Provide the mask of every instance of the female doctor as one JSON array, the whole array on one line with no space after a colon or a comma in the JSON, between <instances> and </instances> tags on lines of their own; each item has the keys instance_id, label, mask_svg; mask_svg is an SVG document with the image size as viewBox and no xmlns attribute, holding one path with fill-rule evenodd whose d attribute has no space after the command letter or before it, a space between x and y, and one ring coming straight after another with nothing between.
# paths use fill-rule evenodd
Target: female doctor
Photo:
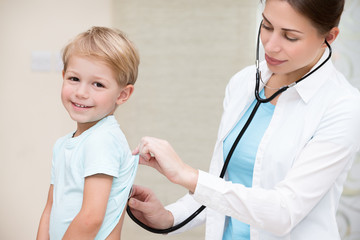
<instances>
[{"instance_id":1,"label":"female doctor","mask_svg":"<svg viewBox=\"0 0 360 240\"><path fill-rule=\"evenodd\" d=\"M260 32L260 36L265 52L265 61L260 63L258 77L261 79L258 96L272 100L256 106L258 102L254 95L256 72L255 66L247 67L235 75L228 84L224 101L224 108L213 156L211 161L209 173L194 169L182 161L170 145L164 140L148 137L143 138L139 146L134 152L141 155L140 163L153 167L163 174L172 182L188 189L189 193L178 201L164 208L151 190L136 185L129 206L134 215L142 222L152 227L162 229L175 225L191 215L199 206L204 205L207 209L178 231L185 231L206 221L206 239L336 239L340 239L335 217L344 182L360 144L360 95L333 66L331 60L327 61L330 53L330 44L334 42L339 32L338 26L345 0L266 0ZM219 176L230 149L255 106L258 108L251 122L234 151L223 179ZM286 90L271 99L272 95L285 85ZM297 81L310 72L309 76Z\"/></svg>"}]
</instances>

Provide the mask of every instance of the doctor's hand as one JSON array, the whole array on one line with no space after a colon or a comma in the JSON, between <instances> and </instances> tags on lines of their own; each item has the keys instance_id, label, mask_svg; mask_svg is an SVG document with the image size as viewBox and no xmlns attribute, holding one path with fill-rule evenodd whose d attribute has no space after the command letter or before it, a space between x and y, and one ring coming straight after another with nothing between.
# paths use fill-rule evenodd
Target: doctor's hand
<instances>
[{"instance_id":1,"label":"doctor's hand","mask_svg":"<svg viewBox=\"0 0 360 240\"><path fill-rule=\"evenodd\" d=\"M183 162L168 142L164 140L150 137L143 137L140 142L139 146L134 150L133 154L140 154L139 163L145 165L155 168L172 182L180 185L186 188L192 192L196 191L195 190L198 178L198 170L191 167Z\"/></svg>"},{"instance_id":2,"label":"doctor's hand","mask_svg":"<svg viewBox=\"0 0 360 240\"><path fill-rule=\"evenodd\" d=\"M129 207L130 207L131 211L136 218L148 226L159 229L165 229L173 226L174 220L172 213L164 208L162 204L157 198L153 192L149 189L141 186L134 185L131 197L128 203Z\"/></svg>"}]
</instances>

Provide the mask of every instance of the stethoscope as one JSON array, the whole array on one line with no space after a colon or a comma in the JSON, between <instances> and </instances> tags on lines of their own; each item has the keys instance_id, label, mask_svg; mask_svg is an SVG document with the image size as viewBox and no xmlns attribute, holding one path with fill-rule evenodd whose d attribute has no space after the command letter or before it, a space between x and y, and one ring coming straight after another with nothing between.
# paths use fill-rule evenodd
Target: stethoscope
<instances>
[{"instance_id":1,"label":"stethoscope","mask_svg":"<svg viewBox=\"0 0 360 240\"><path fill-rule=\"evenodd\" d=\"M255 106L246 122L244 126L241 130L233 144L227 156L220 174L219 177L223 178L227 169L229 163L234 151L240 140L250 124L254 117L261 103L266 103L271 101L275 98L280 94L285 91L289 88L294 86L312 74L320 68L330 59L332 54L332 50L330 45L325 39L325 43L329 49L329 53L327 58L318 66L298 80L288 85L282 87L276 91L273 95L268 98L261 98L259 92L261 76L261 73L259 69L259 44L262 21L259 28L257 38L256 61L256 77L255 96L257 101ZM143 223L136 218L132 213L129 206L127 206L127 212L131 219L140 226L145 229L151 232L159 234L166 234L177 230L187 224L204 210L207 207L203 205L196 210L196 211L183 221L176 225L166 229L156 229L148 226Z\"/></svg>"}]
</instances>

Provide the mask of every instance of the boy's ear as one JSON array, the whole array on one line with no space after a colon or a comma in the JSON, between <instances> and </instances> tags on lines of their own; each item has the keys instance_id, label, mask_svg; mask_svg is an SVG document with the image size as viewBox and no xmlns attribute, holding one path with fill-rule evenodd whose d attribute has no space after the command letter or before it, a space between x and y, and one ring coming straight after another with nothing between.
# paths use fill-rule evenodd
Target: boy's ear
<instances>
[{"instance_id":1,"label":"boy's ear","mask_svg":"<svg viewBox=\"0 0 360 240\"><path fill-rule=\"evenodd\" d=\"M128 100L132 94L134 90L134 86L132 85L128 85L122 89L118 98L117 99L116 104L119 105L120 105Z\"/></svg>"}]
</instances>

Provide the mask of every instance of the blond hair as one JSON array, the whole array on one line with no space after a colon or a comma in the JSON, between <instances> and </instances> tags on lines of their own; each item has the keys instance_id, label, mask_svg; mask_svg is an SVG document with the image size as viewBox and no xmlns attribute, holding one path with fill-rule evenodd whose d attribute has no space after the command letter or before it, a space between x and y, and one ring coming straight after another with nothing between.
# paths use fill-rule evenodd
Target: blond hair
<instances>
[{"instance_id":1,"label":"blond hair","mask_svg":"<svg viewBox=\"0 0 360 240\"><path fill-rule=\"evenodd\" d=\"M138 73L139 57L138 53L133 43L126 37L124 33L118 30L104 27L92 27L87 31L79 34L69 43L64 47L62 58L64 66L64 71L66 71L69 60L71 56L76 55L80 56L91 57L97 60L102 61L110 67L114 71L119 85L124 86L129 84L134 85L136 81Z\"/></svg>"}]
</instances>

